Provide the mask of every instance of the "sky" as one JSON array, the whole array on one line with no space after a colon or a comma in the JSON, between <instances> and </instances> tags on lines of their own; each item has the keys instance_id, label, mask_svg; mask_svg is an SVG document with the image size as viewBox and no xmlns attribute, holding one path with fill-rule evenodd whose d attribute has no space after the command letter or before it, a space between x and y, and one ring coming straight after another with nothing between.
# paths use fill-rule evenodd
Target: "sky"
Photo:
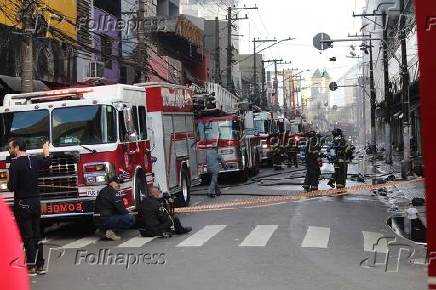
<instances>
[{"instance_id":1,"label":"sky","mask_svg":"<svg viewBox=\"0 0 436 290\"><path fill-rule=\"evenodd\" d=\"M291 37L296 39L281 44L266 50L264 59L281 58L285 61L291 61L292 65L281 66L280 69L287 68L297 68L301 70L311 69L311 73L306 73L305 77L309 77L315 68L326 69L333 79L340 78L358 60L345 58L350 50L351 43L336 43L333 48L321 53L312 46L313 38L317 33L322 32L329 34L332 39L342 39L347 37L349 33L353 34L358 33L361 27L361 19L352 17L353 12L360 13L366 1L362 0L305 0L301 1L295 0L239 0L239 7L251 7L255 5L260 9L241 11L239 17L243 17L246 13L250 19L239 21L240 34L244 35L240 39L240 53L253 53L253 38L270 39L275 37L279 40ZM329 58L333 56L337 58L337 62L330 62Z\"/></svg>"}]
</instances>

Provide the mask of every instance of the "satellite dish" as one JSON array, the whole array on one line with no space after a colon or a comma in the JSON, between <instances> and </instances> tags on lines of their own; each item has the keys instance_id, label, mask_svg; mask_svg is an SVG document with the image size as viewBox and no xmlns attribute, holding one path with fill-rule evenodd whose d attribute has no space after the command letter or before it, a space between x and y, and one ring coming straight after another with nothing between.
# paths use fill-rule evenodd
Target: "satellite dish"
<instances>
[{"instance_id":1,"label":"satellite dish","mask_svg":"<svg viewBox=\"0 0 436 290\"><path fill-rule=\"evenodd\" d=\"M313 46L319 50L325 50L329 48L333 47L332 42L329 42L331 39L329 35L325 33L318 33L313 39Z\"/></svg>"}]
</instances>

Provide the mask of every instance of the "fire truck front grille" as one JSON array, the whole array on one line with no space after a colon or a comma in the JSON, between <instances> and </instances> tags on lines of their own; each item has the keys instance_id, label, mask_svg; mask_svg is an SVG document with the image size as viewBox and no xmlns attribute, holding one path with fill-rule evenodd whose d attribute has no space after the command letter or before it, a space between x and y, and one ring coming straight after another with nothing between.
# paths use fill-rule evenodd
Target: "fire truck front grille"
<instances>
[{"instance_id":1,"label":"fire truck front grille","mask_svg":"<svg viewBox=\"0 0 436 290\"><path fill-rule=\"evenodd\" d=\"M39 189L42 200L47 200L71 198L78 198L77 179L77 172L78 154L70 153L69 154L63 153L56 153L52 156L51 165L48 170L41 170L39 181Z\"/></svg>"}]
</instances>

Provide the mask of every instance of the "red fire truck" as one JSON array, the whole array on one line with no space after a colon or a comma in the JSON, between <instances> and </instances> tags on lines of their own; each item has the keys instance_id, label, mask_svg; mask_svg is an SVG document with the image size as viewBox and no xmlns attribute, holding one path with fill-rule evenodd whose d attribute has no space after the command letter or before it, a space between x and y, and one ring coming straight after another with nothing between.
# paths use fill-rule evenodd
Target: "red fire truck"
<instances>
[{"instance_id":1,"label":"red fire truck","mask_svg":"<svg viewBox=\"0 0 436 290\"><path fill-rule=\"evenodd\" d=\"M171 195L175 195L178 206L188 206L190 199L190 191L191 185L199 184L201 180L198 170L202 170L204 168L197 166L198 157L195 145L195 138L194 119L192 97L192 91L186 87L165 83L146 83L135 85L144 87L147 95L147 115L148 135L151 141L152 151L152 158L156 160L153 164L153 171L155 179L155 185L159 186L163 192L167 192Z\"/></svg>"},{"instance_id":2,"label":"red fire truck","mask_svg":"<svg viewBox=\"0 0 436 290\"><path fill-rule=\"evenodd\" d=\"M125 178L121 188L125 206L134 209L153 182L150 143L147 136L146 99L144 89L136 86L120 85L107 86L5 95L4 104L0 109L0 144L3 151L0 152L0 188L6 201L13 203L13 193L7 191L7 166L6 161L8 140L12 137L21 137L27 139L29 154L41 154L42 144L46 141L50 142L52 162L49 170L42 172L39 181L42 205L42 218L60 219L64 217L73 218L92 216L95 198L99 190L104 186L110 176L122 174Z\"/></svg>"},{"instance_id":3,"label":"red fire truck","mask_svg":"<svg viewBox=\"0 0 436 290\"><path fill-rule=\"evenodd\" d=\"M271 149L273 140L279 137L278 130L277 121L277 117L274 113L270 112L263 111L254 114L254 124L256 131L260 137L260 158L261 162L266 162L271 163L271 155L272 151Z\"/></svg>"},{"instance_id":4,"label":"red fire truck","mask_svg":"<svg viewBox=\"0 0 436 290\"><path fill-rule=\"evenodd\" d=\"M220 114L222 115L203 116L195 119L197 130L197 136L198 140L197 147L202 155L202 161L205 162L204 154L207 149L218 147L218 151L223 157L228 168L220 173L225 173L236 172L240 174L241 180L246 181L250 173L254 175L258 172L260 160L259 150L259 136L245 134L244 118L236 114ZM199 164L204 166L204 172L207 172L206 164Z\"/></svg>"}]
</instances>

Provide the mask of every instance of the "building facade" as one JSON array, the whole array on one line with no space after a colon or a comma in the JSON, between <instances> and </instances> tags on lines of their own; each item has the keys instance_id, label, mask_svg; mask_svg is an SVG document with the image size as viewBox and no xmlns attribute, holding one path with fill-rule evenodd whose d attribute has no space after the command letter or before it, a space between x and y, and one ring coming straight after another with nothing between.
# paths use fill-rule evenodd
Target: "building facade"
<instances>
[{"instance_id":1,"label":"building facade","mask_svg":"<svg viewBox=\"0 0 436 290\"><path fill-rule=\"evenodd\" d=\"M392 146L394 150L402 151L404 147L404 125L407 121L404 112L404 103L409 103L409 113L410 117L409 122L411 126L411 148L414 155L420 155L422 150L420 129L419 94L418 88L419 80L418 56L416 26L415 17L415 0L405 0L405 26L408 74L410 86L407 88L409 92L409 100L402 99L402 92L403 86L402 82L401 65L402 58L399 34L400 21L399 8L399 0L387 4L386 1L378 0L368 0L366 11L371 13L378 8L378 14L386 12L386 20L382 16L372 17L376 24L372 24L368 21L364 19L364 33L371 33L374 38L383 38L383 29L387 29L388 59L388 70L389 82L387 86L389 90L385 90L384 75L385 73L382 54L377 58L378 50L382 51L383 42L376 40L372 42L373 47L374 69L375 88L377 101L376 120L376 124L377 142L383 146ZM369 61L369 55L364 52L362 64L364 67L364 76L366 80L369 76L369 69L367 64ZM387 122L390 119L390 128L388 131ZM365 83L367 92L369 90L369 84Z\"/></svg>"}]
</instances>

